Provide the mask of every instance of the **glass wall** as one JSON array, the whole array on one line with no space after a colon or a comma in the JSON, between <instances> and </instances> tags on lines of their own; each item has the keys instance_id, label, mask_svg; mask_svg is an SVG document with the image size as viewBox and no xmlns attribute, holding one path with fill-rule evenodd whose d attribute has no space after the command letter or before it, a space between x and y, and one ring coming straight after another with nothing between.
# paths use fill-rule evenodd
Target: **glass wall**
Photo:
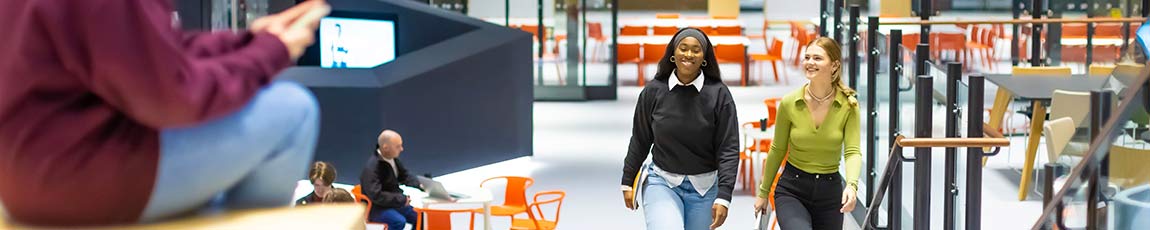
<instances>
[{"instance_id":1,"label":"glass wall","mask_svg":"<svg viewBox=\"0 0 1150 230\"><path fill-rule=\"evenodd\" d=\"M614 99L616 87L613 60L614 56L612 39L615 25L614 3L607 0L501 0L489 1L469 1L467 15L533 34L532 56L535 62L533 80L537 100L569 100Z\"/></svg>"}]
</instances>

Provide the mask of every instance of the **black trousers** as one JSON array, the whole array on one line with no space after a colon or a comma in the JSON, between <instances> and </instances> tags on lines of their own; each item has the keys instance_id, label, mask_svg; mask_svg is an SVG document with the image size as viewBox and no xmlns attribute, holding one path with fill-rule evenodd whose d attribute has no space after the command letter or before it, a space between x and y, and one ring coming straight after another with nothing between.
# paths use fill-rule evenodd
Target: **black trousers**
<instances>
[{"instance_id":1,"label":"black trousers","mask_svg":"<svg viewBox=\"0 0 1150 230\"><path fill-rule=\"evenodd\" d=\"M787 164L778 181L775 193L776 214L778 218L778 223L782 230L830 229L839 230L843 229L844 214L839 212L842 206L841 202L844 183L839 173L823 174L811 174Z\"/></svg>"}]
</instances>

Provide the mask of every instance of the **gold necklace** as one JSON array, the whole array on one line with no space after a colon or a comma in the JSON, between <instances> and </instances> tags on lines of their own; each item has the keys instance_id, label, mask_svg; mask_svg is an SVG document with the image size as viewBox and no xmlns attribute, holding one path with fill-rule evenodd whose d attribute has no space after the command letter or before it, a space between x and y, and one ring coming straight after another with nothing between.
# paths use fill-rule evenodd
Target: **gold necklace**
<instances>
[{"instance_id":1,"label":"gold necklace","mask_svg":"<svg viewBox=\"0 0 1150 230\"><path fill-rule=\"evenodd\" d=\"M834 89L832 87L832 89L826 96L822 97L821 98L816 96L809 90L810 86L808 85L805 90L807 95L811 97L813 99L820 104L828 100L832 97L834 93Z\"/></svg>"}]
</instances>

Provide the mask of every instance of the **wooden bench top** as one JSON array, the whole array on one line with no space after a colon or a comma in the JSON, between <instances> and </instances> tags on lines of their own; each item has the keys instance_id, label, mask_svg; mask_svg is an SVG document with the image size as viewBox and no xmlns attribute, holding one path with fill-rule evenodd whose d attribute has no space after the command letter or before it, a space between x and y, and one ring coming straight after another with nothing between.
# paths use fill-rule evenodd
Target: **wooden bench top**
<instances>
[{"instance_id":1,"label":"wooden bench top","mask_svg":"<svg viewBox=\"0 0 1150 230\"><path fill-rule=\"evenodd\" d=\"M157 223L127 226L116 226L101 229L128 229L132 230L157 229L364 229L365 207L361 204L341 204L339 205L317 205L294 208L290 207L250 210L222 213L217 215L205 216L199 216ZM14 226L0 217L0 230L35 229L26 227Z\"/></svg>"}]
</instances>

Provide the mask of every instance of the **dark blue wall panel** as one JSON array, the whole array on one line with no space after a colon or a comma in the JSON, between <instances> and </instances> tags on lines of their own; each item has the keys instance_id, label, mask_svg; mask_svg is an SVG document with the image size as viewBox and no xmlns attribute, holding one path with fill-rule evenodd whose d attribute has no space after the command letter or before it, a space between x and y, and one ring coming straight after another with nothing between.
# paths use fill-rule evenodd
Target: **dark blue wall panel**
<instances>
[{"instance_id":1,"label":"dark blue wall panel","mask_svg":"<svg viewBox=\"0 0 1150 230\"><path fill-rule=\"evenodd\" d=\"M365 161L374 151L375 138L382 129L395 129L403 135L406 150L400 158L414 173L440 175L532 154L532 103L533 97L531 43L530 34L490 24L452 12L436 9L412 1L329 0L334 8L397 14L398 48L403 52L392 62L373 69L322 69L314 67L296 67L284 72L280 78L305 84L317 95L321 109L321 131L315 159L334 163L339 171L338 183L357 184Z\"/></svg>"}]
</instances>

